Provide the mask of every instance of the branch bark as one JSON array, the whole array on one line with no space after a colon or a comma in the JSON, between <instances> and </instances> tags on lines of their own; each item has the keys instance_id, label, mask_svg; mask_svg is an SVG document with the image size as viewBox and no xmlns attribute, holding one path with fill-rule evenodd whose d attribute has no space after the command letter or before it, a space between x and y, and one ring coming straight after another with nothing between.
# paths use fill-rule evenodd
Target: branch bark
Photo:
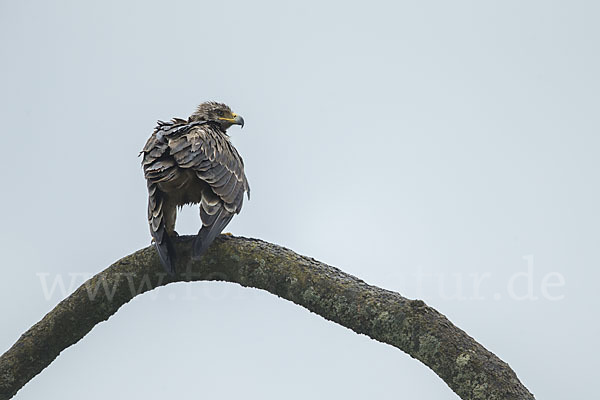
<instances>
[{"instance_id":1,"label":"branch bark","mask_svg":"<svg viewBox=\"0 0 600 400\"><path fill-rule=\"evenodd\" d=\"M13 346L0 357L0 399L9 399L31 379L46 367L66 348L77 342L97 324L106 320L122 306L137 295L172 282L216 280L232 282L264 290L302 306L327 319L384 343L394 346L427 365L462 399L534 399L533 395L523 386L509 366L453 324L443 315L420 300L410 300L396 293L373 286L336 268L297 254L285 248L259 240L221 235L199 262L191 259L191 237L181 237L176 243L178 276L170 277L165 274L153 246L145 248L121 259L86 282L19 338Z\"/></svg>"}]
</instances>

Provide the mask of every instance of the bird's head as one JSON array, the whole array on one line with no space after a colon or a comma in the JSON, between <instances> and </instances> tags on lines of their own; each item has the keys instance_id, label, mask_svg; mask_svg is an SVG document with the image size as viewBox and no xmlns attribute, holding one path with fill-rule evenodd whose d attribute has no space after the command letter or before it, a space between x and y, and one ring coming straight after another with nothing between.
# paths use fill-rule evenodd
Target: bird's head
<instances>
[{"instance_id":1,"label":"bird's head","mask_svg":"<svg viewBox=\"0 0 600 400\"><path fill-rule=\"evenodd\" d=\"M215 122L220 125L221 129L224 131L233 125L240 125L242 128L244 124L244 119L240 116L232 112L228 106L224 104L210 101L211 102L205 102L199 105L197 109L189 119L196 121L200 121Z\"/></svg>"}]
</instances>

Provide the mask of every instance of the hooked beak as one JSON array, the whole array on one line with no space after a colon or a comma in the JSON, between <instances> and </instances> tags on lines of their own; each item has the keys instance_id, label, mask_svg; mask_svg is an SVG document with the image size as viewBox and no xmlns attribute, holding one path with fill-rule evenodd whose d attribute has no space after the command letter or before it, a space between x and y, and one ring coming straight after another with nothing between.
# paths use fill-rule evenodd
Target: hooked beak
<instances>
[{"instance_id":1,"label":"hooked beak","mask_svg":"<svg viewBox=\"0 0 600 400\"><path fill-rule=\"evenodd\" d=\"M217 119L221 120L226 121L230 123L231 125L235 125L236 124L241 126L242 128L244 125L244 119L240 116L234 113L232 113L232 117L234 118L226 118L222 117Z\"/></svg>"},{"instance_id":2,"label":"hooked beak","mask_svg":"<svg viewBox=\"0 0 600 400\"><path fill-rule=\"evenodd\" d=\"M234 124L240 125L241 127L242 129L244 125L244 121L243 117L239 116L240 115L233 114L234 116Z\"/></svg>"}]
</instances>

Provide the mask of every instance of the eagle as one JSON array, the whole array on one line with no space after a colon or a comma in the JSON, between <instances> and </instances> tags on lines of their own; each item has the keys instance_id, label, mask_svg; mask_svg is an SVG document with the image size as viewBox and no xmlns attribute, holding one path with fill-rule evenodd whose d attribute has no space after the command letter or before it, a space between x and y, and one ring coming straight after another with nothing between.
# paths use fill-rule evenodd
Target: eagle
<instances>
[{"instance_id":1,"label":"eagle","mask_svg":"<svg viewBox=\"0 0 600 400\"><path fill-rule=\"evenodd\" d=\"M194 113L187 119L174 118L168 122L158 121L157 125L140 154L143 155L142 164L148 191L148 221L152 237L160 259L166 271L172 276L175 272L175 253L172 241L178 235L175 230L177 210L187 204L200 204L200 215L202 226L194 240L193 249L193 258L200 257L231 220L233 216L241 211L245 192L249 200L250 190L244 171L244 164L242 158L231 142L227 129L234 125L244 126L244 118L234 113L226 104L210 101L199 105Z\"/></svg>"}]
</instances>

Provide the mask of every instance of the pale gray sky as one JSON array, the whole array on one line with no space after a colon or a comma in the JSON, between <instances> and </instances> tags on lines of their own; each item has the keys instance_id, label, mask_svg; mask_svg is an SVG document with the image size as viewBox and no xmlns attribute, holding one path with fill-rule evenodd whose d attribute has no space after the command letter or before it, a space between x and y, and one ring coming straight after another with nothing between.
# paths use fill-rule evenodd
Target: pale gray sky
<instances>
[{"instance_id":1,"label":"pale gray sky","mask_svg":"<svg viewBox=\"0 0 600 400\"><path fill-rule=\"evenodd\" d=\"M185 117L203 100L223 100L247 120L243 131L232 128L233 141L244 158L253 196L226 230L271 241L339 267L363 279L432 305L505 361L539 399L587 398L597 381L598 295L600 272L599 162L600 100L600 6L594 1L489 1L301 2L1 1L0 6L0 112L4 152L0 172L4 229L0 233L5 267L0 285L0 352L4 350L66 295L72 277L75 284L150 242L146 219L146 188L137 155L158 118ZM16 395L16 399L203 398L373 398L457 399L447 386L428 369L399 350L358 335L269 294L226 284L173 284L137 298L67 351ZM195 233L200 225L196 209L185 209L178 222L179 233Z\"/></svg>"}]
</instances>

